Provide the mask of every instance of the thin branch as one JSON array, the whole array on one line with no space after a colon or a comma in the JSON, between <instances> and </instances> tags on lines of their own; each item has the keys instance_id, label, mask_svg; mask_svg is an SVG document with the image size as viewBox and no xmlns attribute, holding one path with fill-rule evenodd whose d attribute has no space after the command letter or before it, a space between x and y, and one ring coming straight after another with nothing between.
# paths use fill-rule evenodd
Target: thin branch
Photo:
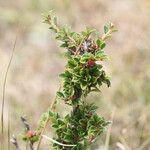
<instances>
[{"instance_id":1,"label":"thin branch","mask_svg":"<svg viewBox=\"0 0 150 150\"><path fill-rule=\"evenodd\" d=\"M110 29L105 35L104 33L101 39L104 41L109 37L107 36L110 36L112 32Z\"/></svg>"},{"instance_id":2,"label":"thin branch","mask_svg":"<svg viewBox=\"0 0 150 150\"><path fill-rule=\"evenodd\" d=\"M78 145L76 145L64 144L57 141L45 135L43 135L41 136L48 140L52 142L61 146L70 147L74 147Z\"/></svg>"},{"instance_id":3,"label":"thin branch","mask_svg":"<svg viewBox=\"0 0 150 150\"><path fill-rule=\"evenodd\" d=\"M47 118L47 119L43 128L40 134L39 142L37 146L37 150L39 150L42 139L42 135L43 135L46 129L48 122L49 124L50 118ZM55 106L57 101L57 95L54 100L52 102L50 106L51 111L52 110L55 110ZM60 92L61 86L60 84L59 90Z\"/></svg>"},{"instance_id":4,"label":"thin branch","mask_svg":"<svg viewBox=\"0 0 150 150\"><path fill-rule=\"evenodd\" d=\"M49 122L49 118L48 117L43 128L41 132L39 137L39 141L37 146L37 150L39 150L42 139L42 135L45 131L48 123Z\"/></svg>"},{"instance_id":5,"label":"thin branch","mask_svg":"<svg viewBox=\"0 0 150 150\"><path fill-rule=\"evenodd\" d=\"M15 136L13 135L12 139L10 140L14 145L16 148L16 150L21 150L19 146L18 142Z\"/></svg>"},{"instance_id":6,"label":"thin branch","mask_svg":"<svg viewBox=\"0 0 150 150\"><path fill-rule=\"evenodd\" d=\"M27 121L24 117L21 117L21 120L23 124L26 129L27 133L30 129L30 126ZM30 140L29 143L30 150L34 150L33 145L33 144Z\"/></svg>"},{"instance_id":7,"label":"thin branch","mask_svg":"<svg viewBox=\"0 0 150 150\"><path fill-rule=\"evenodd\" d=\"M30 140L29 143L30 150L34 150L33 145Z\"/></svg>"},{"instance_id":8,"label":"thin branch","mask_svg":"<svg viewBox=\"0 0 150 150\"><path fill-rule=\"evenodd\" d=\"M85 40L86 36L85 38L84 36L80 43L78 47L77 48L76 53L75 51L75 55L78 55L78 53L82 45L84 40Z\"/></svg>"},{"instance_id":9,"label":"thin branch","mask_svg":"<svg viewBox=\"0 0 150 150\"><path fill-rule=\"evenodd\" d=\"M112 113L111 116L111 120L112 122L107 132L105 144L105 150L109 150L109 145L111 132L112 127L115 113L115 108L114 108Z\"/></svg>"},{"instance_id":10,"label":"thin branch","mask_svg":"<svg viewBox=\"0 0 150 150\"><path fill-rule=\"evenodd\" d=\"M31 130L30 129L30 127L27 121L24 117L21 117L21 120L23 124L27 131Z\"/></svg>"}]
</instances>

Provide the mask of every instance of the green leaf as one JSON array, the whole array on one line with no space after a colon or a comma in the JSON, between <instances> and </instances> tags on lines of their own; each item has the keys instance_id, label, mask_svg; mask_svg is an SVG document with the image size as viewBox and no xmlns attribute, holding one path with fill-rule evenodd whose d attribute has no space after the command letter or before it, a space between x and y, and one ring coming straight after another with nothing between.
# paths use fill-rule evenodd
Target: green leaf
<instances>
[{"instance_id":1,"label":"green leaf","mask_svg":"<svg viewBox=\"0 0 150 150\"><path fill-rule=\"evenodd\" d=\"M69 46L68 45L67 43L66 43L64 43L59 46L64 48Z\"/></svg>"},{"instance_id":2,"label":"green leaf","mask_svg":"<svg viewBox=\"0 0 150 150\"><path fill-rule=\"evenodd\" d=\"M109 28L106 24L104 27L104 31L105 35L109 30Z\"/></svg>"},{"instance_id":3,"label":"green leaf","mask_svg":"<svg viewBox=\"0 0 150 150\"><path fill-rule=\"evenodd\" d=\"M54 115L54 113L50 110L49 109L48 113L50 117L53 117Z\"/></svg>"},{"instance_id":4,"label":"green leaf","mask_svg":"<svg viewBox=\"0 0 150 150\"><path fill-rule=\"evenodd\" d=\"M61 73L59 76L59 77L64 78L66 78L67 77L65 73Z\"/></svg>"},{"instance_id":5,"label":"green leaf","mask_svg":"<svg viewBox=\"0 0 150 150\"><path fill-rule=\"evenodd\" d=\"M96 30L92 28L88 28L87 26L86 30L81 32L83 36L88 37L93 33L97 31Z\"/></svg>"},{"instance_id":6,"label":"green leaf","mask_svg":"<svg viewBox=\"0 0 150 150\"><path fill-rule=\"evenodd\" d=\"M99 39L98 38L96 42L99 48L100 47L102 50L106 45L107 44L103 41Z\"/></svg>"},{"instance_id":7,"label":"green leaf","mask_svg":"<svg viewBox=\"0 0 150 150\"><path fill-rule=\"evenodd\" d=\"M52 127L57 129L59 126L58 124L53 124Z\"/></svg>"},{"instance_id":8,"label":"green leaf","mask_svg":"<svg viewBox=\"0 0 150 150\"><path fill-rule=\"evenodd\" d=\"M57 94L58 97L60 98L64 98L64 94L62 92L58 91Z\"/></svg>"},{"instance_id":9,"label":"green leaf","mask_svg":"<svg viewBox=\"0 0 150 150\"><path fill-rule=\"evenodd\" d=\"M72 142L72 136L70 135L65 135L64 137L64 141L69 143Z\"/></svg>"},{"instance_id":10,"label":"green leaf","mask_svg":"<svg viewBox=\"0 0 150 150\"><path fill-rule=\"evenodd\" d=\"M109 79L107 78L105 78L102 82L106 83L108 87L110 87L111 83Z\"/></svg>"},{"instance_id":11,"label":"green leaf","mask_svg":"<svg viewBox=\"0 0 150 150\"><path fill-rule=\"evenodd\" d=\"M58 121L59 126L65 125L64 121L63 120L59 118L57 121Z\"/></svg>"},{"instance_id":12,"label":"green leaf","mask_svg":"<svg viewBox=\"0 0 150 150\"><path fill-rule=\"evenodd\" d=\"M77 63L72 59L68 61L68 66L69 68L73 68L77 66Z\"/></svg>"},{"instance_id":13,"label":"green leaf","mask_svg":"<svg viewBox=\"0 0 150 150\"><path fill-rule=\"evenodd\" d=\"M53 21L56 26L57 24L57 17L54 16Z\"/></svg>"},{"instance_id":14,"label":"green leaf","mask_svg":"<svg viewBox=\"0 0 150 150\"><path fill-rule=\"evenodd\" d=\"M100 47L101 49L105 48L106 44L105 42L102 42Z\"/></svg>"},{"instance_id":15,"label":"green leaf","mask_svg":"<svg viewBox=\"0 0 150 150\"><path fill-rule=\"evenodd\" d=\"M63 78L67 78L68 79L72 77L72 75L69 71L65 71L65 72L60 74L59 77Z\"/></svg>"},{"instance_id":16,"label":"green leaf","mask_svg":"<svg viewBox=\"0 0 150 150\"><path fill-rule=\"evenodd\" d=\"M101 60L101 61L109 59L108 58L106 54L105 54L103 50L99 50L98 52L97 50L95 57L97 60Z\"/></svg>"},{"instance_id":17,"label":"green leaf","mask_svg":"<svg viewBox=\"0 0 150 150\"><path fill-rule=\"evenodd\" d=\"M93 59L94 61L94 55L90 53L87 53L83 54L80 60L80 63L85 64L89 59Z\"/></svg>"},{"instance_id":18,"label":"green leaf","mask_svg":"<svg viewBox=\"0 0 150 150\"><path fill-rule=\"evenodd\" d=\"M83 145L79 143L77 146L77 150L83 150L84 149Z\"/></svg>"}]
</instances>

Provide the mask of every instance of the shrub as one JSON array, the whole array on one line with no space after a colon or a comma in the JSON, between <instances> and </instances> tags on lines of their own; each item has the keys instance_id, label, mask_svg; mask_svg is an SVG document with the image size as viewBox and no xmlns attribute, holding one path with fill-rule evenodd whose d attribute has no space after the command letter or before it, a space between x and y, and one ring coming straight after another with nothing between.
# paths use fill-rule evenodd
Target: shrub
<instances>
[{"instance_id":1,"label":"shrub","mask_svg":"<svg viewBox=\"0 0 150 150\"><path fill-rule=\"evenodd\" d=\"M110 37L112 33L116 31L112 23L110 23L104 26L104 33L101 37L96 29L91 28L87 28L83 31L79 33L73 31L68 27L63 27L59 26L57 22L57 18L50 12L45 18L44 22L48 24L50 29L54 31L56 35L57 40L61 41L60 47L66 49L65 54L67 60L67 64L64 71L60 75L61 80L62 80L60 88L56 94L56 98L52 104L47 112L43 114L40 120L38 127L35 131L31 131L27 122L25 118L22 118L22 122L24 123L26 130L24 135L23 133L23 139L29 142L32 150L33 144L38 141L38 149L41 142L42 137L45 137L53 142L54 149L61 150L85 150L89 148L92 143L94 143L98 136L100 136L105 130L110 121L107 121L96 113L97 106L94 104L88 104L85 100L88 95L92 92L99 92L102 84L106 84L109 88L110 82L109 78L104 70L101 62L107 60L108 58L103 49L104 49L106 45L105 41ZM59 101L63 101L67 105L73 109L67 115L63 117L58 114L55 109ZM55 137L52 139L43 135L47 124L50 124L55 130Z\"/></svg>"}]
</instances>

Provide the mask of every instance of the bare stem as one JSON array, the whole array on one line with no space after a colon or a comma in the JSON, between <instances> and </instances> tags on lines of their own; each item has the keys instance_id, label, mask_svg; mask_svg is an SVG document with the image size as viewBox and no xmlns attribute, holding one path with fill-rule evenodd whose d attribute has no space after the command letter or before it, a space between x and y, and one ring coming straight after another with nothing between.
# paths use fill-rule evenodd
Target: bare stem
<instances>
[{"instance_id":1,"label":"bare stem","mask_svg":"<svg viewBox=\"0 0 150 150\"><path fill-rule=\"evenodd\" d=\"M29 142L29 144L30 150L34 150L33 145L33 143Z\"/></svg>"},{"instance_id":2,"label":"bare stem","mask_svg":"<svg viewBox=\"0 0 150 150\"><path fill-rule=\"evenodd\" d=\"M50 118L48 117L42 130L40 134L39 142L37 146L37 150L39 150L42 139L42 135L43 135L46 129L48 122L49 124ZM55 107L57 100L57 95L54 100L52 102L50 106L51 111L52 110L55 110L56 109L56 105ZM59 90L60 92L61 86L60 84Z\"/></svg>"},{"instance_id":3,"label":"bare stem","mask_svg":"<svg viewBox=\"0 0 150 150\"><path fill-rule=\"evenodd\" d=\"M21 150L19 146L18 142L14 135L13 136L11 140L10 140L14 145L16 148L16 150Z\"/></svg>"}]
</instances>

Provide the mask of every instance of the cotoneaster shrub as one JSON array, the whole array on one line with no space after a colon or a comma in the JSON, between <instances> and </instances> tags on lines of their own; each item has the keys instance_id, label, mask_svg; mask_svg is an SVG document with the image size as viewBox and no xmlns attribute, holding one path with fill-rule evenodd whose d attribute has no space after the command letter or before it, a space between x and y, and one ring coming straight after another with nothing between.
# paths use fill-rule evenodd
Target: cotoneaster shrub
<instances>
[{"instance_id":1,"label":"cotoneaster shrub","mask_svg":"<svg viewBox=\"0 0 150 150\"><path fill-rule=\"evenodd\" d=\"M87 28L83 31L78 33L71 30L72 28L59 26L57 22L57 18L50 12L45 18L44 22L49 25L49 29L54 31L57 40L61 41L60 47L65 48L65 55L67 59L67 63L65 69L60 75L61 80L61 84L60 88L57 93L55 99L47 112L43 114L40 120L38 127L35 131L32 131L25 118L22 117L22 121L25 126L25 131L23 134L23 140L29 143L30 149L34 149L34 143L38 141L37 148L38 150L43 136L48 139L52 142L54 149L59 150L87 150L106 129L110 121L107 121L96 113L97 107L94 103L90 104L85 101L86 97L92 92L99 92L102 84L106 84L109 88L110 82L109 78L104 70L101 62L107 60L108 58L104 50L106 44L106 40L110 37L112 33L116 31L112 22L104 26L104 32L101 37L99 33L96 29L92 28ZM67 105L73 109L69 113L64 117L60 116L55 110L57 104L59 104L59 101L63 101ZM49 137L44 136L44 132L47 125L51 125L54 129L55 135L53 139ZM16 139L13 137L12 141L16 147L19 146Z\"/></svg>"}]
</instances>

